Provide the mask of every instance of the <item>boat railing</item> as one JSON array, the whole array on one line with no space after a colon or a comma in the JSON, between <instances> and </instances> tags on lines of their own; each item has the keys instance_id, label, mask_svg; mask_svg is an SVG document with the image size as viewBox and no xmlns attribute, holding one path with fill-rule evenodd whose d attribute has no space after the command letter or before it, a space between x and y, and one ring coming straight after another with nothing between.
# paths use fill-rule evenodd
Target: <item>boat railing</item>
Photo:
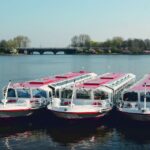
<instances>
[{"instance_id":1,"label":"boat railing","mask_svg":"<svg viewBox=\"0 0 150 150\"><path fill-rule=\"evenodd\" d=\"M89 100L83 99L85 100L81 99L74 99L72 103L75 105L82 105L80 106L85 105L92 105L98 107L96 106L102 107L107 106L109 104L110 107L111 103L109 99L101 100ZM60 105L62 106L71 105L71 99L65 99L61 100L61 101Z\"/></svg>"}]
</instances>

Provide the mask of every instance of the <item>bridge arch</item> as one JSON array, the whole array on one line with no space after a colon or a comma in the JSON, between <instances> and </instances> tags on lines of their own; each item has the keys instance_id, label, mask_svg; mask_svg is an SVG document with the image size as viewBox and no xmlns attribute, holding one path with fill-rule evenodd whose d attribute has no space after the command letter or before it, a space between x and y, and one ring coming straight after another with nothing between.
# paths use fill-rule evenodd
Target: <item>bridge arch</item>
<instances>
[{"instance_id":1,"label":"bridge arch","mask_svg":"<svg viewBox=\"0 0 150 150\"><path fill-rule=\"evenodd\" d=\"M55 54L60 55L62 55L66 53L63 51L59 51Z\"/></svg>"},{"instance_id":2,"label":"bridge arch","mask_svg":"<svg viewBox=\"0 0 150 150\"><path fill-rule=\"evenodd\" d=\"M31 55L38 52L38 53L42 55L42 54L46 53L51 52L54 54L75 54L76 53L76 49L72 48L18 48L18 52L23 54L27 54Z\"/></svg>"}]
</instances>

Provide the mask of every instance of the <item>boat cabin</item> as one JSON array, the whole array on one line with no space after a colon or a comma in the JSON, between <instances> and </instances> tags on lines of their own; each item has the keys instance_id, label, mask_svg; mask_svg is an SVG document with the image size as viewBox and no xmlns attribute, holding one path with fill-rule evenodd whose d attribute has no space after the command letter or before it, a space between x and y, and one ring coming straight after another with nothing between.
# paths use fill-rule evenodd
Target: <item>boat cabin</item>
<instances>
[{"instance_id":1,"label":"boat cabin","mask_svg":"<svg viewBox=\"0 0 150 150\"><path fill-rule=\"evenodd\" d=\"M54 96L58 97L59 95L59 89L66 86L66 85L70 85L70 86L74 84L74 82L82 82L82 81L90 79L96 76L96 75L97 74L84 71L79 71L81 72L75 72L67 73L62 75L58 75L53 77L46 77L39 79L31 81L29 81L21 83L11 83L6 87L5 87L3 92L4 94L5 99L7 99L7 103L22 101L25 99L45 99L51 101L51 98Z\"/></svg>"},{"instance_id":2,"label":"boat cabin","mask_svg":"<svg viewBox=\"0 0 150 150\"><path fill-rule=\"evenodd\" d=\"M88 80L88 81L81 84L77 84L73 87L75 88L70 87L66 87L61 90L61 101L62 105L67 105L71 103L72 100L75 105L87 105L91 104L96 105L101 105L107 102L109 103L113 103L114 101L112 100L119 98L122 90L130 84L132 84L133 83L135 79L135 75L126 73L127 74L121 73L107 73L94 78L96 79Z\"/></svg>"},{"instance_id":3,"label":"boat cabin","mask_svg":"<svg viewBox=\"0 0 150 150\"><path fill-rule=\"evenodd\" d=\"M146 98L147 107L148 105L150 108L150 74L148 74L146 75L139 81L135 84L129 88L123 91L122 98L124 107L143 107L144 105L144 99Z\"/></svg>"}]
</instances>

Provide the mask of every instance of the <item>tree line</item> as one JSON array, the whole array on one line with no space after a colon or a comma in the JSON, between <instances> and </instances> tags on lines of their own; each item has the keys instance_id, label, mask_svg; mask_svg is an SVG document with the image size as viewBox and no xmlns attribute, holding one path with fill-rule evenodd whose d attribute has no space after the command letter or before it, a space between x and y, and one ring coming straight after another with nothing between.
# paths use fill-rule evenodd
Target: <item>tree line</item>
<instances>
[{"instance_id":1,"label":"tree line","mask_svg":"<svg viewBox=\"0 0 150 150\"><path fill-rule=\"evenodd\" d=\"M114 37L103 42L93 41L90 37L89 35L85 34L79 34L81 35L76 36L78 35L73 36L71 40L71 47L73 47L77 49L78 53L82 53L97 54L103 53L105 54L110 53L133 54L142 54L148 52L150 53L150 39L144 39L146 40L140 39L129 39L125 40L121 37Z\"/></svg>"},{"instance_id":2,"label":"tree line","mask_svg":"<svg viewBox=\"0 0 150 150\"><path fill-rule=\"evenodd\" d=\"M21 48L25 48L29 46L30 40L27 36L23 36L19 35L21 36L17 36L12 39L6 40L1 40L0 43L0 53L3 54L17 54L18 52L18 50L16 49Z\"/></svg>"},{"instance_id":3,"label":"tree line","mask_svg":"<svg viewBox=\"0 0 150 150\"><path fill-rule=\"evenodd\" d=\"M89 35L85 34L79 34L81 35L76 35L71 38L71 42L70 46L77 49L77 53L82 54L116 54L138 54L149 53L150 55L150 39L144 39L146 40L140 39L136 39L138 38L124 40L122 37L114 37L105 41L101 42L92 40ZM25 48L29 47L30 41L30 39L26 36L25 36L19 35L21 36L17 36L12 39L6 40L1 40L0 43L0 54L17 54L18 52L17 48Z\"/></svg>"}]
</instances>

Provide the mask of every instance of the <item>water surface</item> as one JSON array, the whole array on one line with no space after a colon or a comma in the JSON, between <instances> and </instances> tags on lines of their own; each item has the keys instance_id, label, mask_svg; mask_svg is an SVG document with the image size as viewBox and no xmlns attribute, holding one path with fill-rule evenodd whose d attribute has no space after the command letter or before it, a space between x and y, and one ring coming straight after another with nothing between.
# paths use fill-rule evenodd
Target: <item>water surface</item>
<instances>
[{"instance_id":1,"label":"water surface","mask_svg":"<svg viewBox=\"0 0 150 150\"><path fill-rule=\"evenodd\" d=\"M3 126L0 120L0 149L35 149L39 149L44 150L51 149L55 150L56 149L68 150L69 149L73 150L78 149L98 149L102 150L113 149L118 150L133 149L137 150L150 148L150 135L149 128L139 127L135 126L130 128L130 127L124 128L126 127L109 126L103 125L96 129L90 128L83 129L71 127L64 128L50 127L41 126L34 125L29 122L25 124L27 125L21 124L17 125L7 124ZM91 56L85 55L36 55L32 56L0 56L0 90L5 85L6 85L10 79L12 82L30 80L46 76L64 73L66 72L73 71L86 70L95 72L99 74L107 72L131 72L137 75L137 79L141 78L145 74L150 72L150 56L146 55L101 55L102 56L95 55ZM2 94L0 92L0 98L2 98Z\"/></svg>"}]
</instances>

